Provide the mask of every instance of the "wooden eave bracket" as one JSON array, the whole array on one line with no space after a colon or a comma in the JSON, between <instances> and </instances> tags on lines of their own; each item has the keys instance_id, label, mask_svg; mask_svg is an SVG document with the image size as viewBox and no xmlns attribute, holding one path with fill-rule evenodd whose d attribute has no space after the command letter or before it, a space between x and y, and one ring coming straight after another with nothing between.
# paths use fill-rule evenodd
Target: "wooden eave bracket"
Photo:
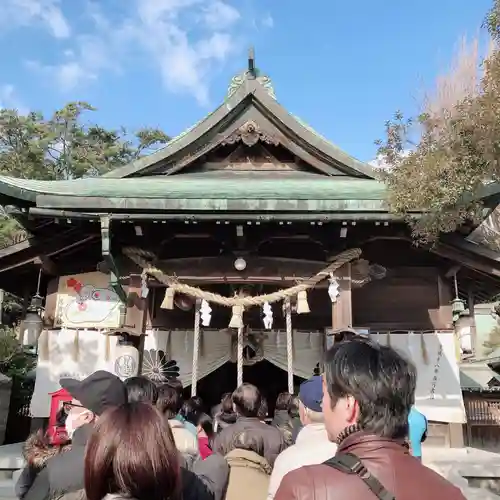
<instances>
[{"instance_id":1,"label":"wooden eave bracket","mask_svg":"<svg viewBox=\"0 0 500 500\"><path fill-rule=\"evenodd\" d=\"M35 257L34 262L35 265L39 266L44 273L51 276L57 276L61 273L59 273L56 265L50 257L42 255L38 255L40 256Z\"/></svg>"},{"instance_id":2,"label":"wooden eave bracket","mask_svg":"<svg viewBox=\"0 0 500 500\"><path fill-rule=\"evenodd\" d=\"M113 257L110 251L110 223L111 219L110 215L100 216L102 251L102 256L104 260L108 265L110 270L110 285L117 294L122 302L126 303L127 299L127 295L120 282L119 277L119 272Z\"/></svg>"}]
</instances>

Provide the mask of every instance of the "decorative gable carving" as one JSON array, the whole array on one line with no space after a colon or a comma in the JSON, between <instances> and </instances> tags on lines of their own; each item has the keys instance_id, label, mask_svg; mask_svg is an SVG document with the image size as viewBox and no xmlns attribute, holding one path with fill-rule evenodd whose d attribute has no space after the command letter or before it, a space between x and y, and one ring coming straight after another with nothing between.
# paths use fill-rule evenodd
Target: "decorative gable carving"
<instances>
[{"instance_id":1,"label":"decorative gable carving","mask_svg":"<svg viewBox=\"0 0 500 500\"><path fill-rule=\"evenodd\" d=\"M230 136L221 143L225 145L235 144L241 142L247 146L251 147L258 143L259 141L266 144L279 145L280 143L279 139L265 131L261 130L259 126L253 121L247 121L247 122L230 135Z\"/></svg>"}]
</instances>

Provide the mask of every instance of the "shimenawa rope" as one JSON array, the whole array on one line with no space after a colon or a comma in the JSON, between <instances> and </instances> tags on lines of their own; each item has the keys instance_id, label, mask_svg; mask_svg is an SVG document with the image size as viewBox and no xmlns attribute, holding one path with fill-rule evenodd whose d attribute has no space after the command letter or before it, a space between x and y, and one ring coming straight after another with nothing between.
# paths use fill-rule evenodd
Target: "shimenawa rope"
<instances>
[{"instance_id":1,"label":"shimenawa rope","mask_svg":"<svg viewBox=\"0 0 500 500\"><path fill-rule=\"evenodd\" d=\"M167 286L175 292L191 296L198 299L228 307L239 306L245 307L262 306L265 302L272 303L296 296L300 292L313 288L316 285L345 264L357 258L361 255L361 250L357 248L347 250L337 255L332 262L324 269L313 276L292 287L263 295L255 296L241 296L227 297L178 282L175 277L169 276L160 269L154 266L153 262L157 260L155 254L149 251L134 247L127 247L123 249L123 253L148 274Z\"/></svg>"}]
</instances>

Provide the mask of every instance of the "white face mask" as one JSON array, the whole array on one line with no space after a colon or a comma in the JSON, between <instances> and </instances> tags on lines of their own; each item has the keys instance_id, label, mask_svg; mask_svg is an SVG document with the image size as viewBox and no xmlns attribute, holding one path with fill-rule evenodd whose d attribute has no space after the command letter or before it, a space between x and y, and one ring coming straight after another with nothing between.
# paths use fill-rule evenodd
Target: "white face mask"
<instances>
[{"instance_id":1,"label":"white face mask","mask_svg":"<svg viewBox=\"0 0 500 500\"><path fill-rule=\"evenodd\" d=\"M76 414L72 412L68 413L65 423L65 428L69 438L72 439L74 433L84 422L80 423L79 421L82 416L89 412L84 410L83 412Z\"/></svg>"},{"instance_id":2,"label":"white face mask","mask_svg":"<svg viewBox=\"0 0 500 500\"><path fill-rule=\"evenodd\" d=\"M74 425L75 421L74 415L70 412L67 416L65 423L65 428L69 438L72 439L73 435L75 431L76 430Z\"/></svg>"}]
</instances>

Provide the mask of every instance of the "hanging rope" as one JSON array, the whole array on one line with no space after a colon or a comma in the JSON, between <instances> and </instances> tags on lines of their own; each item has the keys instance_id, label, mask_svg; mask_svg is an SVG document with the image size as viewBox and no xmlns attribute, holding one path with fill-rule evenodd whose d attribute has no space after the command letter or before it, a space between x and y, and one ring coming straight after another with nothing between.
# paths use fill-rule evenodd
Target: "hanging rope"
<instances>
[{"instance_id":1,"label":"hanging rope","mask_svg":"<svg viewBox=\"0 0 500 500\"><path fill-rule=\"evenodd\" d=\"M76 329L74 337L73 348L73 360L77 362L79 359L80 350L79 333L79 329Z\"/></svg>"},{"instance_id":2,"label":"hanging rope","mask_svg":"<svg viewBox=\"0 0 500 500\"><path fill-rule=\"evenodd\" d=\"M315 286L345 264L357 258L361 255L361 250L358 248L347 250L337 255L333 261L324 269L315 275L292 287L271 293L253 297L251 296L244 296L226 297L215 293L202 290L196 287L180 283L173 277L169 276L151 263L156 260L155 254L149 251L133 247L127 247L123 249L123 253L148 274L167 286L175 293L180 293L191 296L198 299L228 307L239 306L245 307L262 306L265 302L272 303L296 296L300 292L305 291Z\"/></svg>"},{"instance_id":3,"label":"hanging rope","mask_svg":"<svg viewBox=\"0 0 500 500\"><path fill-rule=\"evenodd\" d=\"M192 367L191 394L192 397L196 396L197 389L198 369L199 350L200 342L200 310L201 302L197 300L195 305L194 326L193 350Z\"/></svg>"},{"instance_id":4,"label":"hanging rope","mask_svg":"<svg viewBox=\"0 0 500 500\"><path fill-rule=\"evenodd\" d=\"M237 342L237 387L241 386L243 382L243 330L243 326L238 327Z\"/></svg>"},{"instance_id":5,"label":"hanging rope","mask_svg":"<svg viewBox=\"0 0 500 500\"><path fill-rule=\"evenodd\" d=\"M288 392L293 395L294 391L293 370L293 342L291 306L290 301L288 298L285 301L285 309L286 331L287 353L287 362L288 384Z\"/></svg>"}]
</instances>

